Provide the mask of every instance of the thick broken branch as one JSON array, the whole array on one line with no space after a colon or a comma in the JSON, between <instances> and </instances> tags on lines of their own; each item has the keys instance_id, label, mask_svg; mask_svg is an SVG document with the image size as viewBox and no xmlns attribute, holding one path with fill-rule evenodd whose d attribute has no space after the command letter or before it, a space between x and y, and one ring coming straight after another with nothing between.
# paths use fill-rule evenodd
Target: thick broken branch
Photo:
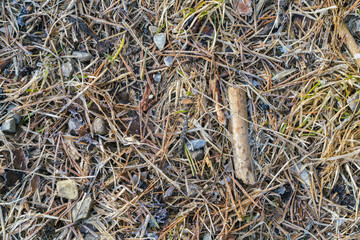
<instances>
[{"instance_id":1,"label":"thick broken branch","mask_svg":"<svg viewBox=\"0 0 360 240\"><path fill-rule=\"evenodd\" d=\"M341 22L339 25L339 33L340 37L345 39L345 43L347 48L350 52L352 55L358 66L359 68L360 66L360 49L351 33L350 32L344 22Z\"/></svg>"},{"instance_id":2,"label":"thick broken branch","mask_svg":"<svg viewBox=\"0 0 360 240\"><path fill-rule=\"evenodd\" d=\"M254 173L252 167L252 160L249 142L248 135L248 124L247 119L248 117L247 110L246 93L242 89L230 87L229 90L229 97L231 117L232 130L234 145L233 149L234 159L235 174L237 178L241 179L244 183L248 184L252 184L255 182L255 178Z\"/></svg>"}]
</instances>

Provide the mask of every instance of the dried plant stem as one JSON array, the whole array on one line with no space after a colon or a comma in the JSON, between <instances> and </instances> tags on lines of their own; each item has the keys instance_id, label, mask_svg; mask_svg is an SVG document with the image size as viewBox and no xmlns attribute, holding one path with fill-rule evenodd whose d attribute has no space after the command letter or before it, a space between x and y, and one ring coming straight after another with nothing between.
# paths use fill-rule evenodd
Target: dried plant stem
<instances>
[{"instance_id":1,"label":"dried plant stem","mask_svg":"<svg viewBox=\"0 0 360 240\"><path fill-rule=\"evenodd\" d=\"M341 38L345 38L345 42L346 46L354 58L354 59L359 68L360 66L360 49L351 33L350 32L344 22L341 22L339 26L339 34Z\"/></svg>"},{"instance_id":2,"label":"dried plant stem","mask_svg":"<svg viewBox=\"0 0 360 240\"><path fill-rule=\"evenodd\" d=\"M241 179L244 183L248 184L252 184L255 182L255 178L254 173L252 167L252 160L249 142L248 137L248 124L247 120L248 116L247 111L246 97L246 93L242 89L230 87L229 90L229 97L231 116L232 131L234 144L234 160L235 174L237 178Z\"/></svg>"}]
</instances>

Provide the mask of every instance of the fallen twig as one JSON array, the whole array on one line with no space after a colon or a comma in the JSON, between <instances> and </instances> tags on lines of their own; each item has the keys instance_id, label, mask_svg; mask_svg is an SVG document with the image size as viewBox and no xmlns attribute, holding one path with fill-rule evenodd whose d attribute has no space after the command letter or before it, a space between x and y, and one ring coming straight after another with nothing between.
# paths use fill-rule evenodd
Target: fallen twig
<instances>
[{"instance_id":1,"label":"fallen twig","mask_svg":"<svg viewBox=\"0 0 360 240\"><path fill-rule=\"evenodd\" d=\"M230 87L229 90L229 97L231 117L232 131L234 143L234 160L235 174L237 178L241 179L244 183L249 184L253 184L255 181L255 177L252 168L252 161L250 147L248 137L248 124L247 120L248 116L247 113L246 94L242 89Z\"/></svg>"},{"instance_id":2,"label":"fallen twig","mask_svg":"<svg viewBox=\"0 0 360 240\"><path fill-rule=\"evenodd\" d=\"M341 22L339 25L339 33L340 37L345 39L345 42L346 46L352 55L359 68L360 66L360 49L351 33L350 32L344 22Z\"/></svg>"}]
</instances>

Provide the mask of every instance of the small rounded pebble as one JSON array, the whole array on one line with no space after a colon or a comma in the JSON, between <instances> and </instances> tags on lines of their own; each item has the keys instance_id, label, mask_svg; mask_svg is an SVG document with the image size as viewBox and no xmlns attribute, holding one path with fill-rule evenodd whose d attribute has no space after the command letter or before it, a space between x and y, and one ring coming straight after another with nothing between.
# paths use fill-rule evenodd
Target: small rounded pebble
<instances>
[{"instance_id":1,"label":"small rounded pebble","mask_svg":"<svg viewBox=\"0 0 360 240\"><path fill-rule=\"evenodd\" d=\"M103 119L99 118L96 118L93 123L93 127L95 134L104 135L106 135L108 133L106 123Z\"/></svg>"},{"instance_id":2,"label":"small rounded pebble","mask_svg":"<svg viewBox=\"0 0 360 240\"><path fill-rule=\"evenodd\" d=\"M199 161L203 160L204 156L204 150L202 149L197 149L199 150L191 151L190 150L190 154L193 159L197 161Z\"/></svg>"},{"instance_id":3,"label":"small rounded pebble","mask_svg":"<svg viewBox=\"0 0 360 240\"><path fill-rule=\"evenodd\" d=\"M152 36L153 36L158 32L159 28L155 26L149 26L149 28L148 28L151 35Z\"/></svg>"},{"instance_id":4,"label":"small rounded pebble","mask_svg":"<svg viewBox=\"0 0 360 240\"><path fill-rule=\"evenodd\" d=\"M89 196L87 196L83 201L81 200L76 204L72 210L72 217L74 222L82 219L86 219L88 216L92 208L92 204L93 202L91 197Z\"/></svg>"},{"instance_id":5,"label":"small rounded pebble","mask_svg":"<svg viewBox=\"0 0 360 240\"><path fill-rule=\"evenodd\" d=\"M188 141L186 143L187 148L191 151L197 150L202 148L206 145L206 141L201 139L196 139Z\"/></svg>"},{"instance_id":6,"label":"small rounded pebble","mask_svg":"<svg viewBox=\"0 0 360 240\"><path fill-rule=\"evenodd\" d=\"M78 191L77 186L75 182L71 180L63 180L65 181L61 181L57 182L56 191L57 189L57 195L63 198L69 199L70 200L74 200L78 198Z\"/></svg>"},{"instance_id":7,"label":"small rounded pebble","mask_svg":"<svg viewBox=\"0 0 360 240\"><path fill-rule=\"evenodd\" d=\"M73 57L80 60L80 62L87 62L91 60L92 59L92 55L90 53L86 52L74 51L72 54Z\"/></svg>"},{"instance_id":8,"label":"small rounded pebble","mask_svg":"<svg viewBox=\"0 0 360 240\"><path fill-rule=\"evenodd\" d=\"M8 118L10 119L6 119L3 123L1 129L4 133L15 133L16 131L16 120L13 118Z\"/></svg>"},{"instance_id":9,"label":"small rounded pebble","mask_svg":"<svg viewBox=\"0 0 360 240\"><path fill-rule=\"evenodd\" d=\"M12 35L14 31L13 32L13 28L9 25L8 27L8 31L10 35ZM1 27L0 29L0 33L1 32L5 34L6 32L6 28L5 27Z\"/></svg>"},{"instance_id":10,"label":"small rounded pebble","mask_svg":"<svg viewBox=\"0 0 360 240\"><path fill-rule=\"evenodd\" d=\"M70 77L73 72L74 69L73 66L70 62L67 62L63 64L62 67L61 66L63 76L66 78Z\"/></svg>"},{"instance_id":11,"label":"small rounded pebble","mask_svg":"<svg viewBox=\"0 0 360 240\"><path fill-rule=\"evenodd\" d=\"M164 62L167 67L170 67L172 64L174 60L174 57L170 56L168 56L164 58Z\"/></svg>"},{"instance_id":12,"label":"small rounded pebble","mask_svg":"<svg viewBox=\"0 0 360 240\"><path fill-rule=\"evenodd\" d=\"M203 238L203 240L212 240L211 234L210 233L206 233Z\"/></svg>"},{"instance_id":13,"label":"small rounded pebble","mask_svg":"<svg viewBox=\"0 0 360 240\"><path fill-rule=\"evenodd\" d=\"M17 125L18 124L21 122L21 116L16 113L11 113L10 116L11 117L15 119ZM10 112L15 108L18 106L11 104L13 105L9 105L7 110L9 111L7 112Z\"/></svg>"},{"instance_id":14,"label":"small rounded pebble","mask_svg":"<svg viewBox=\"0 0 360 240\"><path fill-rule=\"evenodd\" d=\"M156 73L154 77L154 81L156 82L160 82L162 77L161 78L161 74L157 73Z\"/></svg>"},{"instance_id":15,"label":"small rounded pebble","mask_svg":"<svg viewBox=\"0 0 360 240\"><path fill-rule=\"evenodd\" d=\"M350 108L353 112L357 112L359 108L359 95L360 94L356 93L352 95L347 99L347 102Z\"/></svg>"},{"instance_id":16,"label":"small rounded pebble","mask_svg":"<svg viewBox=\"0 0 360 240\"><path fill-rule=\"evenodd\" d=\"M165 47L166 41L166 34L164 33L157 33L154 37L153 39L157 47L161 50Z\"/></svg>"},{"instance_id":17,"label":"small rounded pebble","mask_svg":"<svg viewBox=\"0 0 360 240\"><path fill-rule=\"evenodd\" d=\"M101 239L101 233L97 232L94 233L98 236L95 236L91 233L87 233L84 238L84 240L96 240Z\"/></svg>"},{"instance_id":18,"label":"small rounded pebble","mask_svg":"<svg viewBox=\"0 0 360 240\"><path fill-rule=\"evenodd\" d=\"M83 124L83 123L78 120L79 119L74 118L70 118L68 122L68 129L71 134L77 133L77 130L84 125Z\"/></svg>"}]
</instances>

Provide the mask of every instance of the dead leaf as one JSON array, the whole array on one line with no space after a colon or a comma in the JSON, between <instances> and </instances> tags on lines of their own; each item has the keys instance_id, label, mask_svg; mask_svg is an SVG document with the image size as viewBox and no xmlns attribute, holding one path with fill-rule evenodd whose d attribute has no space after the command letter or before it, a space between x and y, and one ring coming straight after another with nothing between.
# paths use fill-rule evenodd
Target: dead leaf
<instances>
[{"instance_id":1,"label":"dead leaf","mask_svg":"<svg viewBox=\"0 0 360 240\"><path fill-rule=\"evenodd\" d=\"M4 176L5 180L5 186L9 187L14 186L16 185L17 181L20 181L22 177L22 173L21 173L14 171L10 170L6 172Z\"/></svg>"},{"instance_id":2,"label":"dead leaf","mask_svg":"<svg viewBox=\"0 0 360 240\"><path fill-rule=\"evenodd\" d=\"M10 65L10 60L12 59L6 59L8 58L0 60L0 71L1 71L6 68L9 63Z\"/></svg>"},{"instance_id":3,"label":"dead leaf","mask_svg":"<svg viewBox=\"0 0 360 240\"><path fill-rule=\"evenodd\" d=\"M76 130L78 131L76 131L80 137L82 137L86 135L89 131L89 127L88 129L87 125L82 125L84 126L78 127L80 128Z\"/></svg>"},{"instance_id":4,"label":"dead leaf","mask_svg":"<svg viewBox=\"0 0 360 240\"><path fill-rule=\"evenodd\" d=\"M235 0L235 7L237 11L238 11L240 15L245 15L249 16L251 15L253 10L252 11L251 0Z\"/></svg>"},{"instance_id":5,"label":"dead leaf","mask_svg":"<svg viewBox=\"0 0 360 240\"><path fill-rule=\"evenodd\" d=\"M37 175L35 175L31 180L31 184L30 182L31 188L33 192L37 189L40 182L40 177Z\"/></svg>"},{"instance_id":6,"label":"dead leaf","mask_svg":"<svg viewBox=\"0 0 360 240\"><path fill-rule=\"evenodd\" d=\"M15 169L21 170L25 170L27 169L27 165L29 161L25 154L21 148L16 148L18 149L13 150L14 159L13 161L13 165Z\"/></svg>"},{"instance_id":7,"label":"dead leaf","mask_svg":"<svg viewBox=\"0 0 360 240\"><path fill-rule=\"evenodd\" d=\"M191 104L194 102L192 100L187 98L187 99L182 100L181 103L182 104L186 105Z\"/></svg>"}]
</instances>

